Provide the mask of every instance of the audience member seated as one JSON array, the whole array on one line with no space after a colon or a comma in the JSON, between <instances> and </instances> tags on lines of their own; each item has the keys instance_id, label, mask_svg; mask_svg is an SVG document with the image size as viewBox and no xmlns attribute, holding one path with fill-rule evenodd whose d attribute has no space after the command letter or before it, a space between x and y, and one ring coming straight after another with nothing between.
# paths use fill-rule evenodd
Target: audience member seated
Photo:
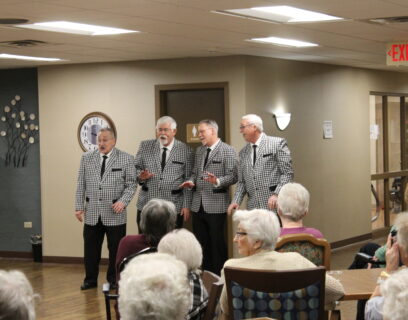
<instances>
[{"instance_id":1,"label":"audience member seated","mask_svg":"<svg viewBox=\"0 0 408 320\"><path fill-rule=\"evenodd\" d=\"M288 183L283 186L280 191L278 197L278 213L282 223L282 227L280 236L291 234L305 233L310 234L318 238L324 238L323 234L319 230L312 228L304 227L302 220L308 212L309 208L309 201L310 197L309 193L305 187L298 183Z\"/></svg>"},{"instance_id":2,"label":"audience member seated","mask_svg":"<svg viewBox=\"0 0 408 320\"><path fill-rule=\"evenodd\" d=\"M120 277L118 268L121 261L126 257L148 247L156 247L163 236L175 228L176 218L177 216L175 206L174 204L168 201L159 199L151 199L144 207L141 213L141 219L140 223L141 227L141 234L137 235L128 235L121 240L119 245L116 260L116 264L117 280Z\"/></svg>"},{"instance_id":3,"label":"audience member seated","mask_svg":"<svg viewBox=\"0 0 408 320\"><path fill-rule=\"evenodd\" d=\"M190 289L187 274L187 268L185 264L173 256L162 253L152 253L138 256L131 260L121 274L121 278L119 282L119 309L122 320L183 320L188 311L190 298Z\"/></svg>"},{"instance_id":4,"label":"audience member seated","mask_svg":"<svg viewBox=\"0 0 408 320\"><path fill-rule=\"evenodd\" d=\"M365 320L389 319L387 320L408 319L408 309L406 309L408 301L408 277L406 270L395 273L398 269L401 261L405 266L408 266L408 213L401 213L396 220L395 225L397 230L396 241L390 234L387 239L386 262L385 272L382 272L377 286L372 296L368 301L365 308Z\"/></svg>"},{"instance_id":5,"label":"audience member seated","mask_svg":"<svg viewBox=\"0 0 408 320\"><path fill-rule=\"evenodd\" d=\"M163 237L158 246L158 252L171 254L186 264L188 271L188 275L190 286L191 294L189 311L185 319L192 319L197 320L202 319L203 314L208 302L208 295L200 276L201 271L199 269L202 263L203 255L201 246L193 233L185 229L178 229L169 233Z\"/></svg>"},{"instance_id":6,"label":"audience member seated","mask_svg":"<svg viewBox=\"0 0 408 320\"><path fill-rule=\"evenodd\" d=\"M32 286L26 277L22 272L15 270L8 271L0 270L0 320L33 320L36 318L35 311L35 298L38 296L33 293Z\"/></svg>"},{"instance_id":7,"label":"audience member seated","mask_svg":"<svg viewBox=\"0 0 408 320\"><path fill-rule=\"evenodd\" d=\"M275 246L280 233L280 228L278 219L275 214L269 211L261 209L255 209L250 211L237 211L234 215L234 221L238 221L237 231L234 240L238 247L239 253L244 256L243 258L231 259L227 260L224 266L266 270L285 270L311 268L317 267L314 264L299 254L294 252L286 252L282 253L274 251ZM340 282L326 274L326 292L325 299L326 305L332 304L344 295L344 289ZM226 289L224 285L220 301L222 315L221 319L228 319L228 305ZM224 279L224 274L222 271L222 276Z\"/></svg>"}]
</instances>

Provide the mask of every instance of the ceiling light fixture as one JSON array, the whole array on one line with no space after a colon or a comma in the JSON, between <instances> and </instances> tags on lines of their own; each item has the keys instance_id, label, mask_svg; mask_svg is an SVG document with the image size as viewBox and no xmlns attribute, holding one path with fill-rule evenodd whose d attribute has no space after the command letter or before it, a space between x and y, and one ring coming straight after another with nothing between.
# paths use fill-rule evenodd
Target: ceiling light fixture
<instances>
[{"instance_id":1,"label":"ceiling light fixture","mask_svg":"<svg viewBox=\"0 0 408 320\"><path fill-rule=\"evenodd\" d=\"M52 21L50 22L43 22L31 24L20 25L16 25L16 27L26 28L30 29L46 31L67 33L96 36L99 35L111 35L140 32L138 31L124 29L86 24L84 24L66 21Z\"/></svg>"},{"instance_id":2,"label":"ceiling light fixture","mask_svg":"<svg viewBox=\"0 0 408 320\"><path fill-rule=\"evenodd\" d=\"M36 57L31 56L15 55L12 54L0 53L0 59L14 59L21 60L40 61L46 61L50 62L59 61L63 61L63 59L55 58Z\"/></svg>"},{"instance_id":3,"label":"ceiling light fixture","mask_svg":"<svg viewBox=\"0 0 408 320\"><path fill-rule=\"evenodd\" d=\"M282 38L278 37L268 37L264 38L253 38L247 41L249 41L258 42L284 46L297 47L313 47L318 46L318 44L307 42L291 39Z\"/></svg>"}]
</instances>

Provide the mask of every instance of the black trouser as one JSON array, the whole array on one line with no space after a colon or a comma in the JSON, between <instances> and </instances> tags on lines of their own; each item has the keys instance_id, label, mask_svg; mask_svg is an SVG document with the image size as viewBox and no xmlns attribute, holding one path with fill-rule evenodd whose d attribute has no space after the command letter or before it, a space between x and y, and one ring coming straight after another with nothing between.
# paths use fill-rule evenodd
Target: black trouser
<instances>
[{"instance_id":1,"label":"black trouser","mask_svg":"<svg viewBox=\"0 0 408 320\"><path fill-rule=\"evenodd\" d=\"M184 218L181 214L177 214L176 223L176 228L179 229L183 227ZM141 212L141 210L137 210L136 220L138 228L138 233L141 234L142 234L142 232L140 228Z\"/></svg>"},{"instance_id":2,"label":"black trouser","mask_svg":"<svg viewBox=\"0 0 408 320\"><path fill-rule=\"evenodd\" d=\"M193 231L203 249L203 270L208 270L219 275L227 258L227 247L225 241L225 232L224 230L226 218L226 213L220 214L209 214L205 212L202 206L201 206L199 211L193 213Z\"/></svg>"},{"instance_id":3,"label":"black trouser","mask_svg":"<svg viewBox=\"0 0 408 320\"><path fill-rule=\"evenodd\" d=\"M85 224L83 232L84 242L84 257L85 273L86 273L84 281L91 284L96 284L97 282L99 271L99 265L101 257L102 246L105 233L107 237L109 255L109 264L106 277L108 282L112 283L116 283L116 271L115 269L116 255L120 240L126 235L126 224L115 226L103 226L100 217L98 223L94 226Z\"/></svg>"}]
</instances>

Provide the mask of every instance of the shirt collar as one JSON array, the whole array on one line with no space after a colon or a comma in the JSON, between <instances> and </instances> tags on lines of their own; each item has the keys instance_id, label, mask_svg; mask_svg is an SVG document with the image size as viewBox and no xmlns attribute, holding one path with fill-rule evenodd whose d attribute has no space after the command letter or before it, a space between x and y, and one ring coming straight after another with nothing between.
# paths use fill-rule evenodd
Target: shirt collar
<instances>
[{"instance_id":1,"label":"shirt collar","mask_svg":"<svg viewBox=\"0 0 408 320\"><path fill-rule=\"evenodd\" d=\"M254 145L259 146L260 143L262 139L265 134L262 132L260 136L256 142L255 143L251 143L251 147L252 146Z\"/></svg>"},{"instance_id":2,"label":"shirt collar","mask_svg":"<svg viewBox=\"0 0 408 320\"><path fill-rule=\"evenodd\" d=\"M110 156L111 156L114 149L114 148L107 154L100 153L101 160L103 157L104 156L106 155L108 159Z\"/></svg>"},{"instance_id":3,"label":"shirt collar","mask_svg":"<svg viewBox=\"0 0 408 320\"><path fill-rule=\"evenodd\" d=\"M209 147L206 146L207 150L208 148L211 149L211 151L214 150L219 143L220 141L220 139L218 139L214 144Z\"/></svg>"},{"instance_id":4,"label":"shirt collar","mask_svg":"<svg viewBox=\"0 0 408 320\"><path fill-rule=\"evenodd\" d=\"M160 147L162 150L164 147L168 149L166 150L170 152L174 146L175 141L174 137L172 141L168 146L164 146L159 139Z\"/></svg>"}]
</instances>

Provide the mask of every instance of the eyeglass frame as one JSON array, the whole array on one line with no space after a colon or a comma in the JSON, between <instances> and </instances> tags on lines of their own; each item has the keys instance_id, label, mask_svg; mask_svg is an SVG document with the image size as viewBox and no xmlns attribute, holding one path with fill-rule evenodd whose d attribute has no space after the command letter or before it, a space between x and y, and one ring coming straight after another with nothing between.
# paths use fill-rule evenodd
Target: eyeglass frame
<instances>
[{"instance_id":1,"label":"eyeglass frame","mask_svg":"<svg viewBox=\"0 0 408 320\"><path fill-rule=\"evenodd\" d=\"M239 237L248 235L248 233L246 232L240 231L236 231L235 233L235 237Z\"/></svg>"},{"instance_id":2,"label":"eyeglass frame","mask_svg":"<svg viewBox=\"0 0 408 320\"><path fill-rule=\"evenodd\" d=\"M239 129L242 130L249 126L254 125L253 123L249 123L249 124L239 126Z\"/></svg>"}]
</instances>

